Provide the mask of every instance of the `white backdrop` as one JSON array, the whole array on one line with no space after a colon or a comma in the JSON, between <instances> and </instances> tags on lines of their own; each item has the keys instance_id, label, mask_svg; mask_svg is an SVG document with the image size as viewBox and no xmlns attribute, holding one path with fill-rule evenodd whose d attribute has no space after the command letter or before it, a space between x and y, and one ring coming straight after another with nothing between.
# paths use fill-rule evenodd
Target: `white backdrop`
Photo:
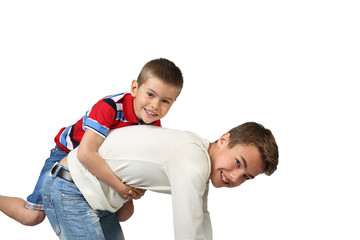
<instances>
[{"instance_id":1,"label":"white backdrop","mask_svg":"<svg viewBox=\"0 0 360 240\"><path fill-rule=\"evenodd\" d=\"M236 189L210 189L209 204L213 225L214 239L359 239L360 206L359 187L360 179L358 172L360 166L359 147L359 96L360 64L359 3L347 0L259 1L118 1L14 1L0 1L0 69L1 143L0 194L25 198L32 191L41 168L54 144L53 139L60 127L73 123L99 99L106 95L129 90L131 80L135 79L144 63L157 57L165 57L175 62L183 72L185 83L183 91L163 123L164 127L193 131L212 141L231 128L246 121L256 121L271 129L277 140L280 151L280 162L278 170L272 177L262 176ZM122 225L128 239L173 239L172 218L170 196L147 192L143 199L135 202L136 211L132 219ZM57 239L47 220L37 227L24 227L0 213L0 239Z\"/></svg>"}]
</instances>

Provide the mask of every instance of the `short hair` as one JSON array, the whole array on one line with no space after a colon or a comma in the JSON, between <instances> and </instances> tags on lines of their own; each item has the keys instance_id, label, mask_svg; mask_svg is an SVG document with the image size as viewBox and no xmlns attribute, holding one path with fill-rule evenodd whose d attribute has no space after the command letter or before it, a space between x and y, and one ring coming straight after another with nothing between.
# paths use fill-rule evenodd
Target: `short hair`
<instances>
[{"instance_id":1,"label":"short hair","mask_svg":"<svg viewBox=\"0 0 360 240\"><path fill-rule=\"evenodd\" d=\"M278 147L274 137L271 131L260 124L253 122L248 122L238 126L234 128L229 131L230 137L228 147L231 148L238 144L242 144L245 145L249 144L253 145L257 147L261 155L262 159L265 164L265 174L269 176L277 169L279 155L278 151Z\"/></svg>"},{"instance_id":2,"label":"short hair","mask_svg":"<svg viewBox=\"0 0 360 240\"><path fill-rule=\"evenodd\" d=\"M181 91L183 86L183 78L181 70L171 61L167 59L163 58L159 58L150 61L145 64L142 69L139 75L137 80L139 88L143 83L145 83L147 79L151 77L155 77L158 78L164 82L164 83L169 84L175 87L179 90L179 95Z\"/></svg>"}]
</instances>

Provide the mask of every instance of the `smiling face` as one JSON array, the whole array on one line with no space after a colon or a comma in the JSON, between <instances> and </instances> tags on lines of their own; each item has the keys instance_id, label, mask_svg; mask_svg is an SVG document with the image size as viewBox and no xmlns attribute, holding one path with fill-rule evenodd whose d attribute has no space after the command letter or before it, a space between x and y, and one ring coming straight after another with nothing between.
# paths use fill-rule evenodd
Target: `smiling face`
<instances>
[{"instance_id":1,"label":"smiling face","mask_svg":"<svg viewBox=\"0 0 360 240\"><path fill-rule=\"evenodd\" d=\"M211 161L211 173L210 178L213 186L217 188L222 187L236 187L248 180L254 179L258 175L265 171L265 165L261 158L260 152L255 145L246 145L238 144L231 148L228 147L228 145L230 134L228 133L222 136L218 141L210 146L209 153Z\"/></svg>"},{"instance_id":2,"label":"smiling face","mask_svg":"<svg viewBox=\"0 0 360 240\"><path fill-rule=\"evenodd\" d=\"M139 87L137 81L133 80L131 87L131 93L134 98L134 108L135 114L141 124L142 123L149 124L162 118L166 115L172 105L175 101L178 95L179 91L176 87L165 83L159 79L155 77L150 77Z\"/></svg>"}]
</instances>

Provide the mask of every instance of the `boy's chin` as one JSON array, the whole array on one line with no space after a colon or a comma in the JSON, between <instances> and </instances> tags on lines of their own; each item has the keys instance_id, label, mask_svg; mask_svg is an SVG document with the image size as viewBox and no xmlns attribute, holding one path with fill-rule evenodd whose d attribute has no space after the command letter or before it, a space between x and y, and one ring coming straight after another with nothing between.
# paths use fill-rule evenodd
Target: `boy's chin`
<instances>
[{"instance_id":1,"label":"boy's chin","mask_svg":"<svg viewBox=\"0 0 360 240\"><path fill-rule=\"evenodd\" d=\"M157 118L155 119L148 119L144 120L144 119L139 120L140 123L148 125L153 123L158 120L160 119Z\"/></svg>"},{"instance_id":2,"label":"boy's chin","mask_svg":"<svg viewBox=\"0 0 360 240\"><path fill-rule=\"evenodd\" d=\"M223 186L219 183L215 182L214 184L214 181L210 180L210 182L211 182L213 187L218 188L225 187Z\"/></svg>"}]
</instances>

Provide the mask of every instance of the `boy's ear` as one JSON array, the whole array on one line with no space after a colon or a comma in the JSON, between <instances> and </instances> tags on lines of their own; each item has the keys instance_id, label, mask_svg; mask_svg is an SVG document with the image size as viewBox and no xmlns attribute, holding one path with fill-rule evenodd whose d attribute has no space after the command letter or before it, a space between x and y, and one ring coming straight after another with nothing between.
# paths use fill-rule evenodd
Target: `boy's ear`
<instances>
[{"instance_id":1,"label":"boy's ear","mask_svg":"<svg viewBox=\"0 0 360 240\"><path fill-rule=\"evenodd\" d=\"M137 93L138 88L138 84L137 80L133 80L132 82L130 91L132 96L135 97Z\"/></svg>"},{"instance_id":2,"label":"boy's ear","mask_svg":"<svg viewBox=\"0 0 360 240\"><path fill-rule=\"evenodd\" d=\"M228 141L229 143L230 137L230 133L226 133L224 134L218 139L217 143L218 147L224 146L227 145Z\"/></svg>"}]
</instances>

